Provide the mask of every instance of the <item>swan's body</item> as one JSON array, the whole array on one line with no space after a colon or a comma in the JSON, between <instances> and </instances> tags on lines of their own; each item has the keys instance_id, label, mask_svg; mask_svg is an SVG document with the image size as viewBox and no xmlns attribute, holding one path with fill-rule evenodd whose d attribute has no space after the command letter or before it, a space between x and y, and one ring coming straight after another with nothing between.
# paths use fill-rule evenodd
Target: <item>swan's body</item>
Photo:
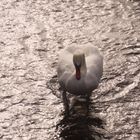
<instances>
[{"instance_id":1,"label":"swan's body","mask_svg":"<svg viewBox=\"0 0 140 140\"><path fill-rule=\"evenodd\" d=\"M103 67L103 58L98 49L90 44L86 44L88 45L72 46L68 47L62 50L60 53L57 73L58 71L58 77L59 83L63 91L68 92L72 94L79 95L85 95L92 92L98 85L100 81L101 75L102 77Z\"/></svg>"}]
</instances>

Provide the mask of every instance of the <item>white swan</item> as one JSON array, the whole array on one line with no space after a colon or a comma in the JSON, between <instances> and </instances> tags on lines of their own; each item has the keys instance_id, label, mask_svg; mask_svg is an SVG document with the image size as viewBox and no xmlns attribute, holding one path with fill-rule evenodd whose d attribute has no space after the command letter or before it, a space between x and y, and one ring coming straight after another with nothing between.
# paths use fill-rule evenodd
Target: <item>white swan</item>
<instances>
[{"instance_id":1,"label":"white swan","mask_svg":"<svg viewBox=\"0 0 140 140\"><path fill-rule=\"evenodd\" d=\"M68 92L75 95L89 95L98 85L100 81L101 75L102 77L103 67L103 58L99 51L97 47L95 47L91 44L86 44L88 45L77 45L79 46L73 45L71 46L66 48L61 51L59 57L57 73L58 73L58 80L62 90L63 90L63 100L65 108L65 111L69 112L68 111L68 101L66 96L66 92Z\"/></svg>"}]
</instances>

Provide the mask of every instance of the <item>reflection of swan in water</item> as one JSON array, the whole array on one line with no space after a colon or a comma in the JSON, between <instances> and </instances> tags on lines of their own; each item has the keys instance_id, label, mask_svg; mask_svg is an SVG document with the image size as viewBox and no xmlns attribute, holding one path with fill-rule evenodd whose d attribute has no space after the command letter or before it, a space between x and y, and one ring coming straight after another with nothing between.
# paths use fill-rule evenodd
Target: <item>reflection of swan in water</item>
<instances>
[{"instance_id":1,"label":"reflection of swan in water","mask_svg":"<svg viewBox=\"0 0 140 140\"><path fill-rule=\"evenodd\" d=\"M68 92L75 95L81 95L88 96L98 85L100 81L101 75L102 77L103 67L103 58L98 49L90 44L86 44L88 45L77 45L79 46L74 45L66 48L61 51L60 53L58 65L58 77L59 83L63 92L63 97L64 105L66 113L68 113L69 109L68 101L66 96L66 92Z\"/></svg>"}]
</instances>

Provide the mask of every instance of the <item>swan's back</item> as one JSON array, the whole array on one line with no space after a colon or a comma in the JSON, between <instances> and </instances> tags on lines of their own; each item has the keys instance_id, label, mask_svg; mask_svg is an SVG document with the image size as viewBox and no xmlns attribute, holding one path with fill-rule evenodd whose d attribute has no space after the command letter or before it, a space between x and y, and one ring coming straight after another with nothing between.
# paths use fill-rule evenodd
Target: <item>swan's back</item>
<instances>
[{"instance_id":1,"label":"swan's back","mask_svg":"<svg viewBox=\"0 0 140 140\"><path fill-rule=\"evenodd\" d=\"M85 55L87 71L87 77L85 77L87 83L83 83L81 82L82 83L81 85L78 85L80 82L80 81L73 81L74 84L76 84L79 86L83 86L83 88L84 88L84 85L83 84L88 84L89 85L90 83L90 90L92 90L97 87L99 82L102 75L103 69L103 58L99 51L97 47L92 46L91 44L86 44L88 45L78 45L80 46L73 45L64 49L60 52L58 64L58 70L57 68L58 74L58 79L61 86L67 90L68 86L68 82L70 85L70 78L75 71L75 68L73 62L73 55L78 51L83 52ZM93 77L93 81L89 78L92 77ZM87 85L85 85L85 87L86 88L88 88ZM71 86L71 88L73 87L75 86ZM89 89L85 89L86 90L88 90ZM72 91L73 90L69 91L72 92ZM86 79L87 78L89 79Z\"/></svg>"}]
</instances>

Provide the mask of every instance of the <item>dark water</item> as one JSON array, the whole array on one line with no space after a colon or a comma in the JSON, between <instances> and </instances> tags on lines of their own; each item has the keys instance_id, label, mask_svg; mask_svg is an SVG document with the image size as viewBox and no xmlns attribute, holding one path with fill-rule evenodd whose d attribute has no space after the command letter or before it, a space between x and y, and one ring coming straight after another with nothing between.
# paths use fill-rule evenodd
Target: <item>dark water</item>
<instances>
[{"instance_id":1,"label":"dark water","mask_svg":"<svg viewBox=\"0 0 140 140\"><path fill-rule=\"evenodd\" d=\"M104 139L105 137L105 131L103 127L103 125L105 122L96 116L92 116L88 114L90 114L89 107L88 110L89 113L83 114L87 111L85 107L86 106L85 104L82 108L81 106L82 102L79 102L80 109L82 109L82 112L79 111L79 107L78 110L78 115L76 111L68 117L65 117L59 122L58 127L59 127L63 130L60 131L60 138L62 138L64 140L75 140L73 139L82 140L89 140Z\"/></svg>"},{"instance_id":2,"label":"dark water","mask_svg":"<svg viewBox=\"0 0 140 140\"><path fill-rule=\"evenodd\" d=\"M100 118L98 115L95 115L98 111L99 110L94 108L94 112L93 109L91 107L91 103L94 107L94 103L91 102L90 97L88 98L80 96L81 95L77 96L71 95L67 93L70 96L67 96L69 100L69 107L70 109L69 116L65 115L65 113L63 110L63 119L59 121L56 127L56 131L58 131L60 132L59 137L60 139L65 140L99 140L110 139L111 137L111 136L104 127L105 125L105 120ZM61 97L60 93L57 94L54 89L56 89L52 86L48 85L48 87L52 90L53 94L57 96L58 98L62 98ZM53 85L57 85L58 81L57 80L57 76L54 76L50 81Z\"/></svg>"}]
</instances>

